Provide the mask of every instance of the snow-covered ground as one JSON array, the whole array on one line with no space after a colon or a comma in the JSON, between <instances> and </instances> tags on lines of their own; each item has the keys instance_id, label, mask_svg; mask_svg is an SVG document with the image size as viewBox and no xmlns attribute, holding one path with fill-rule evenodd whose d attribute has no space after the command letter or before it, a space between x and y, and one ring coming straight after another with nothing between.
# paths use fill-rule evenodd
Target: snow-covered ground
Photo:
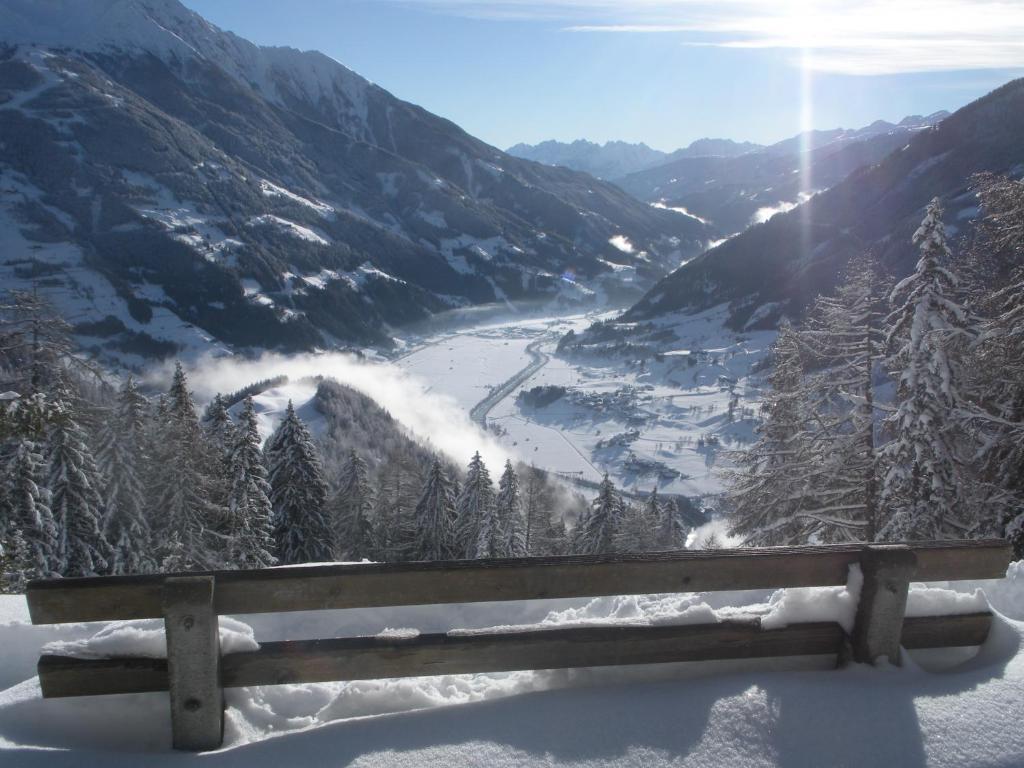
<instances>
[{"instance_id":1,"label":"snow-covered ground","mask_svg":"<svg viewBox=\"0 0 1024 768\"><path fill-rule=\"evenodd\" d=\"M562 317L550 317L489 323L411 341L411 350L395 362L405 370L428 383L432 389L453 397L468 412L492 390L531 362L526 348L537 339L548 338L552 347L562 335L573 329L580 330L591 323L594 316L578 314Z\"/></svg>"},{"instance_id":2,"label":"snow-covered ground","mask_svg":"<svg viewBox=\"0 0 1024 768\"><path fill-rule=\"evenodd\" d=\"M1024 733L1018 723L1024 708L1024 567L1019 562L1002 581L953 584L960 594L914 586L910 612L929 614L977 610L986 597L998 614L989 639L980 652L921 652L905 656L903 669L853 666L836 672L832 657L561 671L546 671L277 686L229 690L225 748L202 757L171 752L166 693L42 701L33 668L39 651L47 642L63 652L125 651L160 656L159 622L30 627L24 600L19 595L0 598L0 764L11 767L104 765L109 768L197 763L216 766L572 766L1018 766L1024 763ZM849 587L745 593L714 593L241 616L224 622L233 648L248 648L255 641L321 636L390 634L516 624L562 626L599 621L639 624L704 622L737 615L758 615L769 626L817 619L850 620L857 579Z\"/></svg>"},{"instance_id":3,"label":"snow-covered ground","mask_svg":"<svg viewBox=\"0 0 1024 768\"><path fill-rule=\"evenodd\" d=\"M531 362L526 347L540 339L540 350L550 356L548 363L491 409L487 422L498 434L499 443L514 455L541 468L594 482L607 471L619 486L646 492L656 483L661 491L700 497L720 491L721 452L751 440L759 397L759 381L750 368L763 358L775 335L771 330L736 333L723 328L724 307L696 315L671 319L671 326L677 337L660 359L640 366L628 359L591 356L557 357L554 353L558 340L570 330L581 331L600 317L592 314L499 323L443 334L419 342L398 364L430 385L430 389L452 396L467 412L497 387ZM528 408L517 403L518 392L540 385L565 386L571 394L543 408ZM652 471L655 462L665 465L665 472ZM730 418L730 399L736 402Z\"/></svg>"}]
</instances>

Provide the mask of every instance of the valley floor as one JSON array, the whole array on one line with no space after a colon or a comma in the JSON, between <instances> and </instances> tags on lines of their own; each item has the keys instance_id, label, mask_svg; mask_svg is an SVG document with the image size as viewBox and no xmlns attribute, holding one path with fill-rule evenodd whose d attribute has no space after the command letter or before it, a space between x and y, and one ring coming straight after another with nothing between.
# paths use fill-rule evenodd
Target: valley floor
<instances>
[{"instance_id":1,"label":"valley floor","mask_svg":"<svg viewBox=\"0 0 1024 768\"><path fill-rule=\"evenodd\" d=\"M595 321L612 317L615 313L566 316L497 323L421 339L397 364L429 385L430 390L452 396L467 413L531 363L530 344L549 359L488 409L487 424L505 449L523 461L573 479L598 482L607 471L619 487L646 493L656 484L660 492L700 496L717 493L721 488L722 453L752 439L760 383L751 368L763 358L774 337L774 332L732 333L723 327L723 308L679 319L671 325L677 338L660 357L640 364L626 356L556 356L557 342L570 330L579 333ZM540 385L565 386L568 395L543 408L531 408L517 402L518 393Z\"/></svg>"}]
</instances>

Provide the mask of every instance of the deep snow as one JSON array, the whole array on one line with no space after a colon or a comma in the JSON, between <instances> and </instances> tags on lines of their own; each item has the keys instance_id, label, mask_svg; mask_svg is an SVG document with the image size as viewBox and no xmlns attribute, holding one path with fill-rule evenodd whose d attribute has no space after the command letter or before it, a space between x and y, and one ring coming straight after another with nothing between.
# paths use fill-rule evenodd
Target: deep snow
<instances>
[{"instance_id":1,"label":"deep snow","mask_svg":"<svg viewBox=\"0 0 1024 768\"><path fill-rule=\"evenodd\" d=\"M1024 736L1018 721L1024 710L1024 660L1019 651L1024 630L1024 567L1018 562L1003 581L955 584L960 594L915 584L912 612L972 611L983 605L980 587L999 613L988 642L978 654L927 652L905 657L903 669L855 667L835 671L832 658L471 675L229 690L225 748L203 756L171 753L166 693L42 701L32 669L43 643L85 641L99 631L107 644L119 628L101 624L29 627L23 598L0 597L0 644L5 650L0 669L0 697L0 764L5 766L168 765L195 762L219 766L435 766L776 766L858 765L1011 766L1024 764ZM475 629L508 624L564 625L602 621L645 623L704 621L738 614L776 616L781 622L842 617L850 611L853 596L841 588L777 592L717 593L320 612L240 617L229 627L245 637L244 624L252 627L258 640L319 636Z\"/></svg>"}]
</instances>

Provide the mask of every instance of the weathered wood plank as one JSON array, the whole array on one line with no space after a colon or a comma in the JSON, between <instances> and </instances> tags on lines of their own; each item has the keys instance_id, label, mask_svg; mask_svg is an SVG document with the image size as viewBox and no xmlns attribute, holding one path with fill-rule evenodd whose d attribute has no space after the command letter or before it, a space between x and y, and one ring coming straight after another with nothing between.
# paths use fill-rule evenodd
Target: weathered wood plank
<instances>
[{"instance_id":1,"label":"weathered wood plank","mask_svg":"<svg viewBox=\"0 0 1024 768\"><path fill-rule=\"evenodd\" d=\"M37 668L42 694L44 698L156 692L169 690L166 659L120 657L101 659L88 659L46 654L40 657Z\"/></svg>"},{"instance_id":2,"label":"weathered wood plank","mask_svg":"<svg viewBox=\"0 0 1024 768\"><path fill-rule=\"evenodd\" d=\"M381 639L372 637L264 643L258 651L228 654L222 658L221 673L224 687L538 669L658 663L838 653L844 637L841 627L831 622L797 624L780 630L761 631L756 622L723 622L718 624L648 627L589 627L455 636L432 634L405 640ZM41 657L38 668L43 694L46 698L167 690L167 663L161 659L115 659L93 660L48 655ZM906 618L902 642L907 649L980 645L988 634L992 614L982 613L957 616Z\"/></svg>"},{"instance_id":3,"label":"weathered wood plank","mask_svg":"<svg viewBox=\"0 0 1024 768\"><path fill-rule=\"evenodd\" d=\"M215 585L213 576L184 576L168 578L164 585L164 611L168 661L167 665L173 740L174 749L196 751L216 749L222 742L224 719L224 701L220 678L220 650L218 617L214 610Z\"/></svg>"},{"instance_id":4,"label":"weathered wood plank","mask_svg":"<svg viewBox=\"0 0 1024 768\"><path fill-rule=\"evenodd\" d=\"M992 614L988 612L944 616L910 617L904 618L901 642L903 647L911 650L933 648L978 646L984 643L988 636L992 621Z\"/></svg>"},{"instance_id":5,"label":"weathered wood plank","mask_svg":"<svg viewBox=\"0 0 1024 768\"><path fill-rule=\"evenodd\" d=\"M900 647L910 579L916 568L916 554L905 545L879 545L866 548L861 554L860 566L864 577L851 638L854 661L861 663L875 663L884 657L893 665L900 666Z\"/></svg>"},{"instance_id":6,"label":"weathered wood plank","mask_svg":"<svg viewBox=\"0 0 1024 768\"><path fill-rule=\"evenodd\" d=\"M233 654L224 664L224 680L234 686L430 675L662 663L834 653L842 638L842 629L832 622L805 624L764 632L757 621L700 625L645 627L591 627L458 636L433 634L406 641L382 641L372 637L268 643L257 652Z\"/></svg>"},{"instance_id":7,"label":"weathered wood plank","mask_svg":"<svg viewBox=\"0 0 1024 768\"><path fill-rule=\"evenodd\" d=\"M591 557L585 556L383 564L339 565L214 572L216 580L216 610L220 615L287 611L637 594L835 585L846 583L849 566L858 562L863 544L704 551L682 551ZM34 624L160 617L163 575L33 581L26 592ZM1002 539L981 541L913 543L919 564L912 578L922 581L994 578L1004 575L1012 550Z\"/></svg>"}]
</instances>

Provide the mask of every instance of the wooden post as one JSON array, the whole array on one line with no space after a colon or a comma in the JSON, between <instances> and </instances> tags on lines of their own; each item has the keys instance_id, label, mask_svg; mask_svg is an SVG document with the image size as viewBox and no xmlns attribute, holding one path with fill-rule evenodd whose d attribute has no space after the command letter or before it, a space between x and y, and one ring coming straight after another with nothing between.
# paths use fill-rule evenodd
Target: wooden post
<instances>
[{"instance_id":1,"label":"wooden post","mask_svg":"<svg viewBox=\"0 0 1024 768\"><path fill-rule=\"evenodd\" d=\"M203 751L217 748L222 744L224 704L220 675L220 653L218 619L214 609L214 577L210 576L167 577L163 587L163 606L168 655L168 678L170 695L173 747L180 750Z\"/></svg>"},{"instance_id":2,"label":"wooden post","mask_svg":"<svg viewBox=\"0 0 1024 768\"><path fill-rule=\"evenodd\" d=\"M900 665L900 644L910 580L916 569L917 561L915 553L905 545L868 545L860 555L860 566L864 577L852 637L853 660L857 662L874 664L885 656L892 665Z\"/></svg>"}]
</instances>

